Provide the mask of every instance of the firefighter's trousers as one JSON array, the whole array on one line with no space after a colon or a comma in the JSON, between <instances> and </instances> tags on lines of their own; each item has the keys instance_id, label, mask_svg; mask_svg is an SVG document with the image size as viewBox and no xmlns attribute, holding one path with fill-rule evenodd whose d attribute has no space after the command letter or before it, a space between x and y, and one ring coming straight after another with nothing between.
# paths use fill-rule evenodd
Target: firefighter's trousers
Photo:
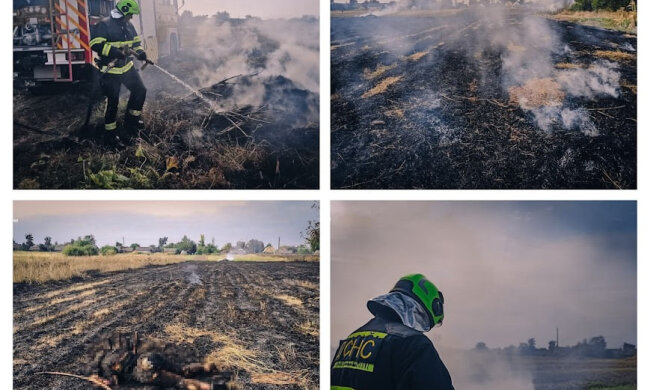
<instances>
[{"instance_id":1,"label":"firefighter's trousers","mask_svg":"<svg viewBox=\"0 0 650 390\"><path fill-rule=\"evenodd\" d=\"M107 98L107 103L105 113L105 129L110 131L117 129L117 124L116 120L118 109L120 91L122 83L130 92L130 97L127 106L127 115L134 117L139 117L141 113L146 97L146 89L137 69L132 68L125 73L121 74L112 74L108 73L104 74L101 80L101 85L103 93Z\"/></svg>"}]
</instances>

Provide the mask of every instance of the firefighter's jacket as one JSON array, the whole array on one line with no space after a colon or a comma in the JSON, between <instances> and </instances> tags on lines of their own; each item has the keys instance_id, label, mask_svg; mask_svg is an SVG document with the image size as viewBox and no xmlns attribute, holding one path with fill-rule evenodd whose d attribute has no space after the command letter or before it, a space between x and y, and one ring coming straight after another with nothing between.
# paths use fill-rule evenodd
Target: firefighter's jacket
<instances>
[{"instance_id":1,"label":"firefighter's jacket","mask_svg":"<svg viewBox=\"0 0 650 390\"><path fill-rule=\"evenodd\" d=\"M341 341L335 355L331 369L331 390L454 390L450 375L431 341L422 333L406 326L397 321L376 317Z\"/></svg>"},{"instance_id":2,"label":"firefighter's jacket","mask_svg":"<svg viewBox=\"0 0 650 390\"><path fill-rule=\"evenodd\" d=\"M110 62L117 59L113 67L106 71L111 74L124 74L134 66L132 59L128 54L125 58L118 58L122 55L121 48L127 47L131 48L137 53L143 50L140 39L132 23L119 19L109 17L96 24L91 30L91 37L90 46L99 56L97 64L101 71L105 71Z\"/></svg>"}]
</instances>

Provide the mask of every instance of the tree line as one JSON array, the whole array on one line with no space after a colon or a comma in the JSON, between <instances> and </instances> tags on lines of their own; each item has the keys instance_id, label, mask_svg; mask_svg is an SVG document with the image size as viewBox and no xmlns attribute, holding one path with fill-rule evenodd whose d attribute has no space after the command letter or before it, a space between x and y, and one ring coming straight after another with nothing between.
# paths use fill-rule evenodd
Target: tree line
<instances>
[{"instance_id":1,"label":"tree line","mask_svg":"<svg viewBox=\"0 0 650 390\"><path fill-rule=\"evenodd\" d=\"M173 248L173 253L178 254L184 253L189 254L203 255L225 253L235 250L245 253L255 254L264 252L265 248L272 247L271 243L266 244L262 241L257 239L251 239L247 241L237 241L234 246L231 242L225 243L220 249L215 243L213 238L210 243L206 243L205 235L201 234L197 243L186 235L177 243L168 243L168 237L160 237L157 245L151 245L143 247L138 243L132 243L128 246L118 242L113 245L105 245L99 248L93 235L89 235L72 239L64 244L62 251L64 255L73 256L113 255L119 253L130 252L139 248L145 248L151 253L164 252ZM300 254L309 254L319 250L319 223L310 221L307 229L303 236L307 245L288 246L284 249ZM14 250L27 251L37 250L43 252L54 252L59 243L52 244L52 238L48 236L44 238L44 243L36 245L32 234L28 232L25 236L25 242L17 243L14 239Z\"/></svg>"},{"instance_id":2,"label":"tree line","mask_svg":"<svg viewBox=\"0 0 650 390\"><path fill-rule=\"evenodd\" d=\"M538 348L536 344L536 338L529 338L526 342L521 342L518 347L513 345L503 348L490 349L485 342L478 342L473 350L478 351L491 351L509 354L526 355L555 355L600 358L619 358L632 356L636 356L636 346L625 342L622 347L618 349L607 349L607 343L605 338L601 335L585 339L572 346L562 347L558 346L556 340L549 340L547 348Z\"/></svg>"},{"instance_id":3,"label":"tree line","mask_svg":"<svg viewBox=\"0 0 650 390\"><path fill-rule=\"evenodd\" d=\"M573 10L584 11L607 10L616 11L622 9L624 9L632 11L636 11L636 4L635 0L575 0L571 8Z\"/></svg>"}]
</instances>

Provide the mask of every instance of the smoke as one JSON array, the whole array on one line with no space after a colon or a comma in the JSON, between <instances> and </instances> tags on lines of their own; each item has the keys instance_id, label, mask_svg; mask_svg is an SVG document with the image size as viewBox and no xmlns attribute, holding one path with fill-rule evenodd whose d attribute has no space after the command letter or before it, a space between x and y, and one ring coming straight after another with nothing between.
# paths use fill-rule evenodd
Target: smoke
<instances>
[{"instance_id":1,"label":"smoke","mask_svg":"<svg viewBox=\"0 0 650 390\"><path fill-rule=\"evenodd\" d=\"M191 264L189 265L184 266L183 270L187 273L188 273L187 278L188 283L192 284L203 285L203 284L200 277L196 272L196 268L197 269L196 265Z\"/></svg>"},{"instance_id":2,"label":"smoke","mask_svg":"<svg viewBox=\"0 0 650 390\"><path fill-rule=\"evenodd\" d=\"M466 390L481 390L488 389L511 390L535 390L532 375L529 369L506 357L495 353L486 353L478 351L464 351L439 349L439 351L452 377L454 388Z\"/></svg>"},{"instance_id":3,"label":"smoke","mask_svg":"<svg viewBox=\"0 0 650 390\"><path fill-rule=\"evenodd\" d=\"M204 87L212 85L227 78L241 74L251 74L259 72L260 77L284 76L301 87L318 94L319 86L319 23L317 18L305 17L298 19L289 19L263 20L254 18L220 21L214 18L208 18L195 27L198 44L190 49L201 65L192 72L197 84ZM262 95L259 85L248 87L248 93L237 91L239 104L259 104Z\"/></svg>"},{"instance_id":4,"label":"smoke","mask_svg":"<svg viewBox=\"0 0 650 390\"><path fill-rule=\"evenodd\" d=\"M439 66L434 57L446 50L462 52L467 62L475 65L482 85L493 85L493 80L497 80L502 93L507 95L511 103L515 104L530 115L537 127L545 131L559 130L580 131L586 135L595 136L598 132L587 110L575 105L605 97L618 97L621 77L616 64L601 60L585 64L584 59L566 64L558 63L577 56L554 28L551 21L535 13L538 9L547 10L565 8L572 2L563 0L546 0L528 1L523 5L495 2L459 9L448 9L451 2L402 0L397 3L398 11L395 18L401 17L400 10L424 9L431 10L432 17L439 18L442 24L420 32L407 34L399 29L400 23L394 26L390 17L368 24L368 30L363 32L363 39L371 42L385 52L405 56L423 49L422 42L438 35L440 46L428 47L427 59L434 66ZM495 72L493 61L496 52L499 57L500 63ZM540 83L551 89L539 89ZM395 11L388 9L380 12L384 14ZM417 17L412 19L414 24L420 23ZM438 8L448 8L440 11L434 11Z\"/></svg>"}]
</instances>

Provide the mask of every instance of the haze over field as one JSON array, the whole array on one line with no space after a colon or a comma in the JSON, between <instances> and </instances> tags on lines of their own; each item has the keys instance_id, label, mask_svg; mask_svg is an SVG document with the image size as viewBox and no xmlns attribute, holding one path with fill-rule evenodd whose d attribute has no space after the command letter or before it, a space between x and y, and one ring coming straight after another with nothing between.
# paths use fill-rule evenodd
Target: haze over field
<instances>
[{"instance_id":1,"label":"haze over field","mask_svg":"<svg viewBox=\"0 0 650 390\"><path fill-rule=\"evenodd\" d=\"M181 10L189 10L196 14L201 14L212 15L219 11L227 11L234 17L244 17L247 15L255 16L267 19L272 18L284 18L299 17L305 15L313 15L318 16L319 12L319 2L311 0L310 1L300 0L265 1L255 0L222 0L217 2L209 0L186 0L186 5ZM182 0L178 2L182 4Z\"/></svg>"},{"instance_id":2,"label":"haze over field","mask_svg":"<svg viewBox=\"0 0 650 390\"><path fill-rule=\"evenodd\" d=\"M69 201L51 202L19 201L14 203L14 241L23 242L26 233L33 233L35 242L42 242L45 236L51 236L53 241L66 242L72 238L93 234L100 245L121 242L123 236L127 243L138 243L144 245L156 244L160 236L168 236L171 243L178 241L185 235L195 239L204 233L208 242L214 237L217 245L253 238L277 245L278 236L281 236L283 246L302 243L304 239L301 235L310 220L318 220L318 209L312 208L313 202L236 202L193 201L189 202L141 201L97 201Z\"/></svg>"},{"instance_id":3,"label":"haze over field","mask_svg":"<svg viewBox=\"0 0 650 390\"><path fill-rule=\"evenodd\" d=\"M573 345L586 338L603 334L610 348L619 348L625 342L636 344L636 204L630 202L334 202L332 208L332 346L371 317L366 308L366 300L389 290L400 276L409 273L424 273L444 292L446 317L443 326L429 332L437 348L470 349L480 340L491 348L515 345L534 337L541 348L555 338L555 327L560 327L560 346Z\"/></svg>"}]
</instances>

